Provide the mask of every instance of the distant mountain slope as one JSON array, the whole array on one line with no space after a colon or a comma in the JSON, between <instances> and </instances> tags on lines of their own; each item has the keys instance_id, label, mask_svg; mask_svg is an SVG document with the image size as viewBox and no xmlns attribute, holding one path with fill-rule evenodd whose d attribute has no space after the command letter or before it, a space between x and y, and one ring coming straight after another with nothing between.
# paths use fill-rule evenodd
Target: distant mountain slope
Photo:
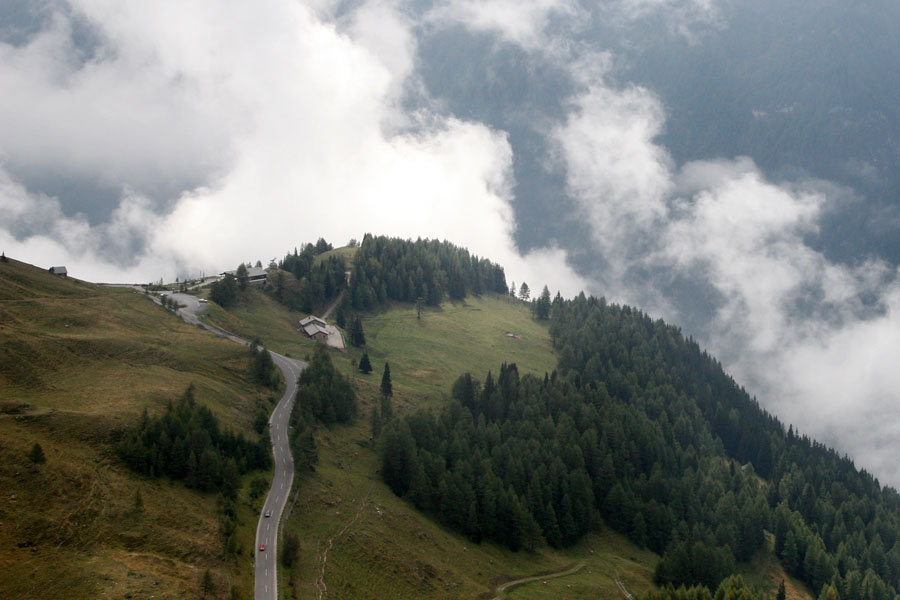
<instances>
[{"instance_id":1,"label":"distant mountain slope","mask_svg":"<svg viewBox=\"0 0 900 600\"><path fill-rule=\"evenodd\" d=\"M788 428L763 410L722 369L720 364L677 330L634 309L581 295L571 301L555 300L550 332L559 355L559 370L548 377L520 376L515 366L505 363L482 379L464 373L452 386L452 400L436 411L417 411L392 422L382 437L381 475L396 494L476 543L491 540L513 549L572 546L602 518L604 523L662 556L655 573L656 583L701 584L714 590L724 577L770 551L765 531L774 532L773 550L787 572L805 582L812 591L831 586L844 598L893 598L900 583L900 495L854 465L851 460Z\"/></svg>"},{"instance_id":2,"label":"distant mountain slope","mask_svg":"<svg viewBox=\"0 0 900 600\"><path fill-rule=\"evenodd\" d=\"M679 165L689 161L750 156L773 180L826 179L853 190L850 195L837 194L833 214L819 235L819 244L831 256L845 261L874 253L900 263L900 247L891 231L879 225L888 217L894 224L900 214L900 95L895 84L900 78L900 38L895 34L900 18L900 5L890 0L851 2L720 0L709 2L573 2L548 15L547 35L558 43L549 51L509 43L489 27L471 28L435 21L420 30L418 71L429 93L448 111L465 119L477 119L508 133L514 156L518 242L526 248L553 240L565 242L582 233L579 224L558 217L569 213L566 175L549 134L571 108L569 102L579 86L565 53L574 49L595 59L608 84L622 89L637 83L659 97L665 110L665 124L659 141ZM411 3L423 14L441 3L422 0Z\"/></svg>"}]
</instances>

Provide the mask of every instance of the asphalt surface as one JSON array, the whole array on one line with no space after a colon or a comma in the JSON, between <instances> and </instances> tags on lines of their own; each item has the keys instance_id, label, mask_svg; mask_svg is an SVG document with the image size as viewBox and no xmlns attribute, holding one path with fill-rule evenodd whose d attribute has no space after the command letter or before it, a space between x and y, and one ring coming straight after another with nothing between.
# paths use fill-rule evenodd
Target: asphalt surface
<instances>
[{"instance_id":1,"label":"asphalt surface","mask_svg":"<svg viewBox=\"0 0 900 600\"><path fill-rule=\"evenodd\" d=\"M269 420L270 435L273 447L274 469L272 484L264 503L258 524L254 549L255 562L254 600L277 600L277 546L280 521L289 498L294 474L293 458L290 451L288 434L290 417L296 392L298 376L308 364L270 351L273 360L284 376L286 387L284 394L276 406ZM233 334L203 322L199 317L209 305L191 294L171 293L171 297L184 307L177 312L186 322L200 326L230 340L247 346L251 343Z\"/></svg>"}]
</instances>

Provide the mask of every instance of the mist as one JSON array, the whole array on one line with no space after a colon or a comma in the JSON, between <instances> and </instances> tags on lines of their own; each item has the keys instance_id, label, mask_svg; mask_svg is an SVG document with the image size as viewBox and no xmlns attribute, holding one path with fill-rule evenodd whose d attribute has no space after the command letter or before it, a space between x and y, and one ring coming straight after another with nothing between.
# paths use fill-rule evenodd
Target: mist
<instances>
[{"instance_id":1,"label":"mist","mask_svg":"<svg viewBox=\"0 0 900 600\"><path fill-rule=\"evenodd\" d=\"M665 145L673 108L646 82L632 80L620 45L584 37L599 10L608 26L631 32L643 22L664 21L671 38L694 48L728 23L717 2L605 2L594 8L572 1L406 3L374 0L358 3L274 1L261 9L240 3L162 1L146 4L78 0L32 4L28 28L10 21L0 27L0 85L17 93L0 95L0 247L7 255L42 267L65 264L73 276L92 281L147 281L219 272L245 261L277 259L299 244L323 237L337 246L371 233L447 239L505 266L508 279L572 296L583 291L634 305L681 327L723 361L725 368L779 419L837 448L893 486L900 484L895 430L900 426L897 372L891 363L900 349L900 285L895 264L874 253L839 261L818 240L825 223L861 202L858 191L803 170L776 175L745 154L684 158ZM557 76L561 84L548 91L522 77L524 92L502 97L490 106L475 106L472 87L496 76L491 92L506 90L491 58L515 51L518 66ZM441 55L437 37L484 42L483 63L468 65L472 75L437 90L430 72Z\"/></svg>"}]
</instances>

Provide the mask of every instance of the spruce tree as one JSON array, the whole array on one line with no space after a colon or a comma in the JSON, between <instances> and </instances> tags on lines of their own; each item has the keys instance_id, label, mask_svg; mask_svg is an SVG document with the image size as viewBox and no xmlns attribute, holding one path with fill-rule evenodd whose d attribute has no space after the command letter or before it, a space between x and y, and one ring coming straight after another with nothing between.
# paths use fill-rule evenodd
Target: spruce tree
<instances>
[{"instance_id":1,"label":"spruce tree","mask_svg":"<svg viewBox=\"0 0 900 600\"><path fill-rule=\"evenodd\" d=\"M249 283L249 279L248 270L245 264L241 263L238 267L236 271L236 275L239 289L243 291L247 289Z\"/></svg>"},{"instance_id":2,"label":"spruce tree","mask_svg":"<svg viewBox=\"0 0 900 600\"><path fill-rule=\"evenodd\" d=\"M530 291L529 286L524 281L519 288L519 298L524 301L529 300L530 296Z\"/></svg>"},{"instance_id":3,"label":"spruce tree","mask_svg":"<svg viewBox=\"0 0 900 600\"><path fill-rule=\"evenodd\" d=\"M46 458L41 446L39 443L35 443L30 451L27 456L35 464L42 464L46 462Z\"/></svg>"},{"instance_id":4,"label":"spruce tree","mask_svg":"<svg viewBox=\"0 0 900 600\"><path fill-rule=\"evenodd\" d=\"M373 370L368 354L364 353L360 361L358 369L363 373L368 375Z\"/></svg>"},{"instance_id":5,"label":"spruce tree","mask_svg":"<svg viewBox=\"0 0 900 600\"><path fill-rule=\"evenodd\" d=\"M380 386L381 394L385 397L391 397L393 393L392 390L392 384L389 364L386 361L381 382Z\"/></svg>"},{"instance_id":6,"label":"spruce tree","mask_svg":"<svg viewBox=\"0 0 900 600\"><path fill-rule=\"evenodd\" d=\"M364 331L361 320L358 316L355 316L351 324L350 333L350 341L351 345L358 347L364 346L366 344Z\"/></svg>"},{"instance_id":7,"label":"spruce tree","mask_svg":"<svg viewBox=\"0 0 900 600\"><path fill-rule=\"evenodd\" d=\"M206 598L206 596L214 590L214 585L212 577L209 569L206 569L202 578L201 586L202 598Z\"/></svg>"}]
</instances>

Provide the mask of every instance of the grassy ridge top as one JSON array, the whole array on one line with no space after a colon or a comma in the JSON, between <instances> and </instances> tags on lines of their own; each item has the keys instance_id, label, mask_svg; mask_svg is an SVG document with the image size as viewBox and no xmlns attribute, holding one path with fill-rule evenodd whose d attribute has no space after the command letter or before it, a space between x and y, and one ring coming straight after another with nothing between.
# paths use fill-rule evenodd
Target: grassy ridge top
<instances>
[{"instance_id":1,"label":"grassy ridge top","mask_svg":"<svg viewBox=\"0 0 900 600\"><path fill-rule=\"evenodd\" d=\"M426 308L419 319L414 305L395 303L377 313L364 314L362 319L367 343L366 349L348 347L344 353L334 352L334 359L355 377L364 391L372 380L376 388L385 361L390 363L395 392L403 401L416 405L447 396L453 381L466 370L481 378L487 369L497 370L503 361L517 363L520 372L540 375L553 370L556 364L546 324L532 319L528 305L504 297L490 294L480 297L469 297L463 302L445 303L438 309ZM249 289L235 306L227 311L212 305L206 316L208 322L251 339L258 336L271 350L301 358L312 351L314 343L298 330L298 321L306 315L288 309L261 291ZM357 364L364 350L369 353L375 371L367 377L350 368L353 362Z\"/></svg>"},{"instance_id":2,"label":"grassy ridge top","mask_svg":"<svg viewBox=\"0 0 900 600\"><path fill-rule=\"evenodd\" d=\"M152 414L161 412L166 402L177 398L192 381L196 385L198 401L207 405L229 427L251 435L250 422L256 405L266 398L245 378L247 359L243 348L189 325L136 292L56 277L41 269L11 259L0 265L0 524L0 563L13 566L0 570L0 597L134 597L179 598L196 594L203 571L209 568L219 589L252 589L252 571L239 568L223 557L215 498L188 490L179 483L141 478L126 470L112 450L119 431L136 422L144 407ZM25 456L35 442L41 444L48 461L35 470ZM144 504L141 512L133 509L138 491ZM248 508L244 520L255 526ZM244 543L250 552L252 530Z\"/></svg>"}]
</instances>

